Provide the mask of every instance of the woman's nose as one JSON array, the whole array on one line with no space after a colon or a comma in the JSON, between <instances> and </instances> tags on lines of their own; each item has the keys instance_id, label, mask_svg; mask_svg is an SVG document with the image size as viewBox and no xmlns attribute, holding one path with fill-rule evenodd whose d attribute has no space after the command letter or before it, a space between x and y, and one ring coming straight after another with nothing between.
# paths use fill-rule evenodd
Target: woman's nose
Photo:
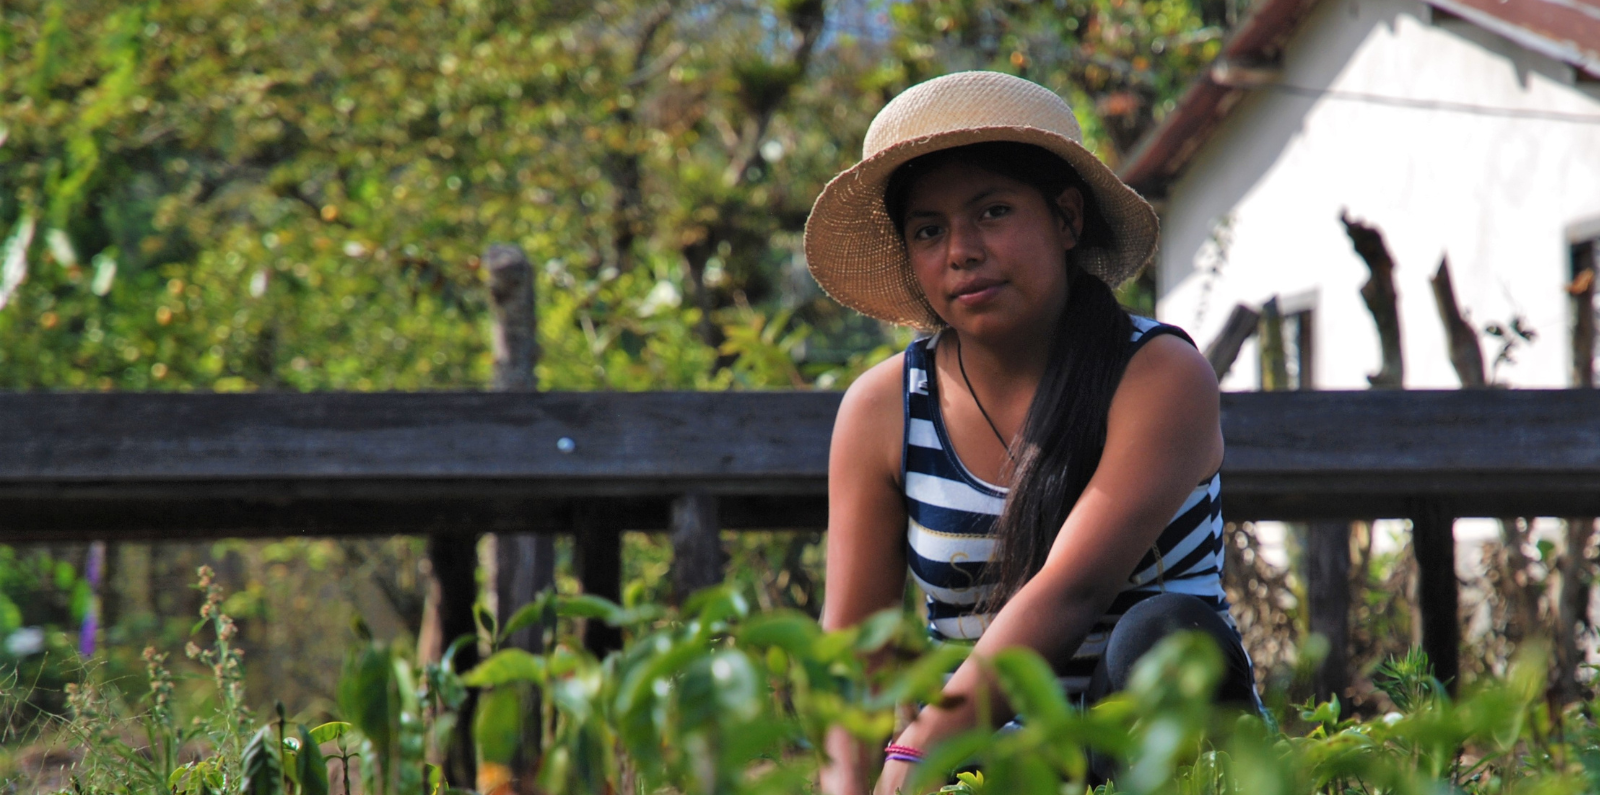
<instances>
[{"instance_id":1,"label":"woman's nose","mask_svg":"<svg viewBox=\"0 0 1600 795\"><path fill-rule=\"evenodd\" d=\"M948 235L948 255L950 267L960 269L973 266L983 261L985 253L981 234L974 224L957 222L951 225Z\"/></svg>"}]
</instances>

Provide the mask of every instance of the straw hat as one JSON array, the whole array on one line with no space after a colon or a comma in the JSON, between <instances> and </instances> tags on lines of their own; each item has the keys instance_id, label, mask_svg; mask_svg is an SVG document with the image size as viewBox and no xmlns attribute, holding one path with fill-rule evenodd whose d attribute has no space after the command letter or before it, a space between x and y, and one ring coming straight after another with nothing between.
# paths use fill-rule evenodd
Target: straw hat
<instances>
[{"instance_id":1,"label":"straw hat","mask_svg":"<svg viewBox=\"0 0 1600 795\"><path fill-rule=\"evenodd\" d=\"M901 237L884 207L884 191L891 174L902 164L932 151L989 141L1009 141L1037 145L1061 157L1080 173L1113 234L1110 246L1074 250L1075 263L1114 288L1137 275L1153 256L1157 239L1157 219L1153 208L1081 144L1081 130L1069 106L1055 93L1035 83L1003 73L974 71L950 74L921 83L900 94L880 111L866 133L862 160L833 179L821 192L806 223L804 246L809 269L821 287L838 302L879 320L930 330L945 325L929 306L910 268Z\"/></svg>"}]
</instances>

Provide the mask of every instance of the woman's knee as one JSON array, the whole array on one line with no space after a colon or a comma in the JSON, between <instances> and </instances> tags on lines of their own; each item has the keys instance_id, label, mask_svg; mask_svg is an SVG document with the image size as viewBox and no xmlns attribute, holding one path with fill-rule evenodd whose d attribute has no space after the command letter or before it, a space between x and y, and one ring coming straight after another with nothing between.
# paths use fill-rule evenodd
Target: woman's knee
<instances>
[{"instance_id":1,"label":"woman's knee","mask_svg":"<svg viewBox=\"0 0 1600 795\"><path fill-rule=\"evenodd\" d=\"M1233 678L1236 673L1233 669L1242 667L1248 677L1248 660L1244 655L1235 632L1212 607L1199 598L1184 594L1162 593L1141 601L1124 613L1109 636L1102 661L1111 691L1125 688L1134 663L1168 635L1184 631L1201 631L1213 637L1222 652L1228 668L1225 679Z\"/></svg>"}]
</instances>

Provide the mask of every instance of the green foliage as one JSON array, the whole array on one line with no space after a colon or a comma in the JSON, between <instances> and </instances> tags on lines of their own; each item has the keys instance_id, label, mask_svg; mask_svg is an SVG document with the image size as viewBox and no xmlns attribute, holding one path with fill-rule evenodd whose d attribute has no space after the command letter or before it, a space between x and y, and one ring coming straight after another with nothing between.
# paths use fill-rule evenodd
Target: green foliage
<instances>
[{"instance_id":1,"label":"green foliage","mask_svg":"<svg viewBox=\"0 0 1600 795\"><path fill-rule=\"evenodd\" d=\"M1502 681L1483 681L1455 702L1433 681L1420 651L1388 663L1385 682L1398 691L1428 694L1405 702L1408 709L1366 722L1341 718L1338 702L1305 705L1294 733L1283 734L1258 717L1217 709L1207 698L1222 672L1221 655L1204 635L1170 637L1138 664L1128 690L1085 712L1069 706L1048 666L1032 653L1010 649L987 662L1023 725L1007 732L972 731L932 748L918 785L953 793L1083 791L1092 752L1112 761L1119 773L1101 792L1248 793L1432 792L1441 785L1472 793L1581 791L1600 733L1582 712L1551 718L1540 699L1543 660L1530 654ZM625 623L634 637L624 650L601 661L563 645L542 656L502 649L465 676L466 682L496 688L523 681L540 687L551 703L540 785L549 792L585 792L631 782L643 791L761 792L810 781L818 763L821 731L842 724L867 741L881 742L888 734L895 702L934 699L944 676L965 654L961 647L926 648L919 629L891 611L843 633L822 633L811 618L791 612L749 614L738 593L722 587L697 596L679 617L648 619L590 601L548 597L529 613ZM891 651L889 668L869 676L861 661L879 651ZM976 763L983 773L945 777Z\"/></svg>"},{"instance_id":2,"label":"green foliage","mask_svg":"<svg viewBox=\"0 0 1600 795\"><path fill-rule=\"evenodd\" d=\"M1413 647L1403 657L1387 659L1373 671L1373 683L1387 695L1401 712L1412 712L1445 695L1444 686L1434 677L1431 664L1420 649Z\"/></svg>"},{"instance_id":3,"label":"green foliage","mask_svg":"<svg viewBox=\"0 0 1600 795\"><path fill-rule=\"evenodd\" d=\"M90 602L90 589L74 565L45 549L20 550L0 545L0 642L0 690L15 692L19 687L32 692L32 697L9 710L0 719L0 738L7 742L26 737L29 730L45 715L60 714L65 710L64 687L80 677L81 669L71 631L79 625Z\"/></svg>"},{"instance_id":4,"label":"green foliage","mask_svg":"<svg viewBox=\"0 0 1600 795\"><path fill-rule=\"evenodd\" d=\"M794 611L753 612L740 590L725 586L697 593L679 613L625 608L589 597L543 596L522 621L605 621L625 628L629 643L603 660L558 641L540 656L503 648L459 678L446 660L419 670L391 647L367 643L352 649L340 702L351 721L308 726L290 721L280 705L272 720L260 725L224 694L186 724L170 704L171 678L160 655L147 654L150 694L138 710L104 681L72 688L72 714L59 733L84 751L65 792L320 795L332 792L329 760L337 759L345 790L356 762L363 792L442 792L442 771L425 760L446 746L466 686L484 688L473 732L481 763L502 764L523 734L522 689L535 688L544 696L538 786L544 792L793 793L812 788L825 732L840 725L867 743L882 743L894 725L896 704L937 700L944 676L968 653L963 646L929 646L921 627L898 611L887 611L850 630L824 633L810 616ZM1127 690L1086 711L1069 705L1047 663L1029 651L1011 648L983 661L1021 721L1013 730L972 730L932 747L910 785L949 794L1084 792L1095 756L1116 771L1095 793L1469 793L1576 793L1591 790L1600 776L1600 735L1591 704L1555 715L1542 699L1547 661L1539 651L1524 652L1505 679L1474 682L1455 700L1436 682L1420 652L1386 661L1380 681L1401 710L1370 720L1345 719L1337 702L1304 704L1292 732L1280 732L1260 716L1217 708L1208 697L1222 673L1222 657L1206 635L1180 634L1166 639L1137 664ZM202 571L204 626L216 636L199 655L212 662L222 695L240 678L215 582ZM129 743L129 725L144 725L148 745ZM869 656L888 662L869 671Z\"/></svg>"},{"instance_id":5,"label":"green foliage","mask_svg":"<svg viewBox=\"0 0 1600 795\"><path fill-rule=\"evenodd\" d=\"M30 389L404 389L481 386L490 375L478 254L489 242L517 242L537 267L542 381L549 389L843 386L891 342L885 330L828 302L805 273L799 233L820 185L854 159L869 119L888 96L934 73L980 65L1021 73L1066 93L1082 115L1090 147L1112 158L1145 129L1214 52L1221 31L1196 0L975 4L965 0L889 5L887 16L855 28L873 9L784 0L716 0L667 6L644 2L439 5L398 0L330 4L213 0L118 4L95 0L18 0L0 9L0 225L8 239L0 285L0 387Z\"/></svg>"}]
</instances>

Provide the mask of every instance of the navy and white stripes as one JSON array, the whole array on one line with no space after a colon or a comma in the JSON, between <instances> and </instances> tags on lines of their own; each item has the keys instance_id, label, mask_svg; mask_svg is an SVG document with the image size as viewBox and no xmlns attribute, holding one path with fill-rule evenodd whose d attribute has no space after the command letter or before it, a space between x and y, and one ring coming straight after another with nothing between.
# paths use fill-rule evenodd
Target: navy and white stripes
<instances>
[{"instance_id":1,"label":"navy and white stripes","mask_svg":"<svg viewBox=\"0 0 1600 795\"><path fill-rule=\"evenodd\" d=\"M993 527L1004 506L1006 489L977 478L957 459L943 423L933 371L933 354L939 335L913 342L905 354L905 428L903 478L908 524L908 559L912 575L927 597L930 634L936 639L977 639L992 616L978 612L978 605L991 586L984 583L984 567L994 551ZM1220 578L1223 560L1219 475L1215 475L1198 485L1138 565L1124 588L1063 671L1062 682L1069 693L1082 693L1104 649L1107 636L1122 614L1139 601L1164 591L1196 595L1219 612L1233 626ZM1161 334L1183 334L1178 328L1134 316L1133 348Z\"/></svg>"}]
</instances>

